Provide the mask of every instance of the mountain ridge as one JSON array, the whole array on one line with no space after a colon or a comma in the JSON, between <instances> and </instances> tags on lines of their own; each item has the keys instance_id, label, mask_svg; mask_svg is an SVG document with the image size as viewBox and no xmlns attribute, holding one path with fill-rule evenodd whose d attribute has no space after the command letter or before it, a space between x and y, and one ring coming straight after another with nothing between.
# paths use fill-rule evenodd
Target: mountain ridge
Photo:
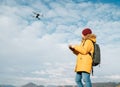
<instances>
[{"instance_id":1,"label":"mountain ridge","mask_svg":"<svg viewBox=\"0 0 120 87\"><path fill-rule=\"evenodd\" d=\"M42 85L38 85L32 82L30 82L21 86L18 87L78 87L75 85L46 85L48 86ZM120 87L120 81L119 83L113 82L102 82L98 83L92 83L92 86L95 87ZM18 86L10 85L0 85L0 87L16 87Z\"/></svg>"}]
</instances>

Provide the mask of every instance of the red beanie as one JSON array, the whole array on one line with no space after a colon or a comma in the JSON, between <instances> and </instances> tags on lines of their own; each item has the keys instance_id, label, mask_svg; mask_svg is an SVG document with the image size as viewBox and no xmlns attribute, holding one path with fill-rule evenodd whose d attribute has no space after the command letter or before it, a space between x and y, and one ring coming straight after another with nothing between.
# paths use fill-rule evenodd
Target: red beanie
<instances>
[{"instance_id":1,"label":"red beanie","mask_svg":"<svg viewBox=\"0 0 120 87\"><path fill-rule=\"evenodd\" d=\"M85 28L82 32L82 33L85 37L87 34L92 34L92 32L90 28Z\"/></svg>"}]
</instances>

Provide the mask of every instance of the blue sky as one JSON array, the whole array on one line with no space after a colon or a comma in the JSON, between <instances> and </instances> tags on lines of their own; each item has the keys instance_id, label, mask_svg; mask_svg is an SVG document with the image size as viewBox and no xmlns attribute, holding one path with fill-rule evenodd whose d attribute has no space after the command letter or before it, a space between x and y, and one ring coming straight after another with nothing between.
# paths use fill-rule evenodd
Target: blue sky
<instances>
[{"instance_id":1,"label":"blue sky","mask_svg":"<svg viewBox=\"0 0 120 87\"><path fill-rule=\"evenodd\" d=\"M93 33L97 34L97 43L99 43L101 48L101 53L102 59L100 67L95 67L94 76L91 76L93 82L110 82L108 81L120 82L120 78L119 61L120 61L119 54L120 50L119 46L120 42L120 12L119 8L120 1L118 0L61 0L0 0L0 50L0 84L6 84L21 85L25 84L29 82L33 82L37 84L52 85L75 84L74 79L75 75L74 71L74 67L76 62L76 56L72 54L72 53L68 48L68 44L79 44L81 39L81 31L86 27L92 28ZM44 15L43 16L40 21L32 17L34 16L33 12L38 12Z\"/></svg>"}]
</instances>

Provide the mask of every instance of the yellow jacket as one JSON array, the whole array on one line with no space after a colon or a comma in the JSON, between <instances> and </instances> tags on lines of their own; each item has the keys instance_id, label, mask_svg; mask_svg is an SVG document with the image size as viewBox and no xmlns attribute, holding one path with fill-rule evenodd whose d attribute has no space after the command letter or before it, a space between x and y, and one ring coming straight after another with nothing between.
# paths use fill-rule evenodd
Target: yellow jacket
<instances>
[{"instance_id":1,"label":"yellow jacket","mask_svg":"<svg viewBox=\"0 0 120 87\"><path fill-rule=\"evenodd\" d=\"M80 53L77 53L77 59L76 63L75 72L82 72L82 71L90 73L92 68L92 58L90 54L89 54L90 52L93 56L94 48L93 42L96 42L96 36L94 34L90 34L86 36L86 38L82 40L80 45L76 45L74 48L76 52L77 51Z\"/></svg>"}]
</instances>

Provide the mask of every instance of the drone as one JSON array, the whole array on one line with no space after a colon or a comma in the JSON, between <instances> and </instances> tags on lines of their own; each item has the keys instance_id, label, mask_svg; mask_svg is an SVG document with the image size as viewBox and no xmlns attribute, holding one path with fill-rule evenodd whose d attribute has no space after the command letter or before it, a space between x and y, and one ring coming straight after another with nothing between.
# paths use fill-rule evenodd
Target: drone
<instances>
[{"instance_id":1,"label":"drone","mask_svg":"<svg viewBox=\"0 0 120 87\"><path fill-rule=\"evenodd\" d=\"M39 20L41 19L42 16L43 18L43 14L41 13L33 12L34 16L33 17Z\"/></svg>"}]
</instances>

